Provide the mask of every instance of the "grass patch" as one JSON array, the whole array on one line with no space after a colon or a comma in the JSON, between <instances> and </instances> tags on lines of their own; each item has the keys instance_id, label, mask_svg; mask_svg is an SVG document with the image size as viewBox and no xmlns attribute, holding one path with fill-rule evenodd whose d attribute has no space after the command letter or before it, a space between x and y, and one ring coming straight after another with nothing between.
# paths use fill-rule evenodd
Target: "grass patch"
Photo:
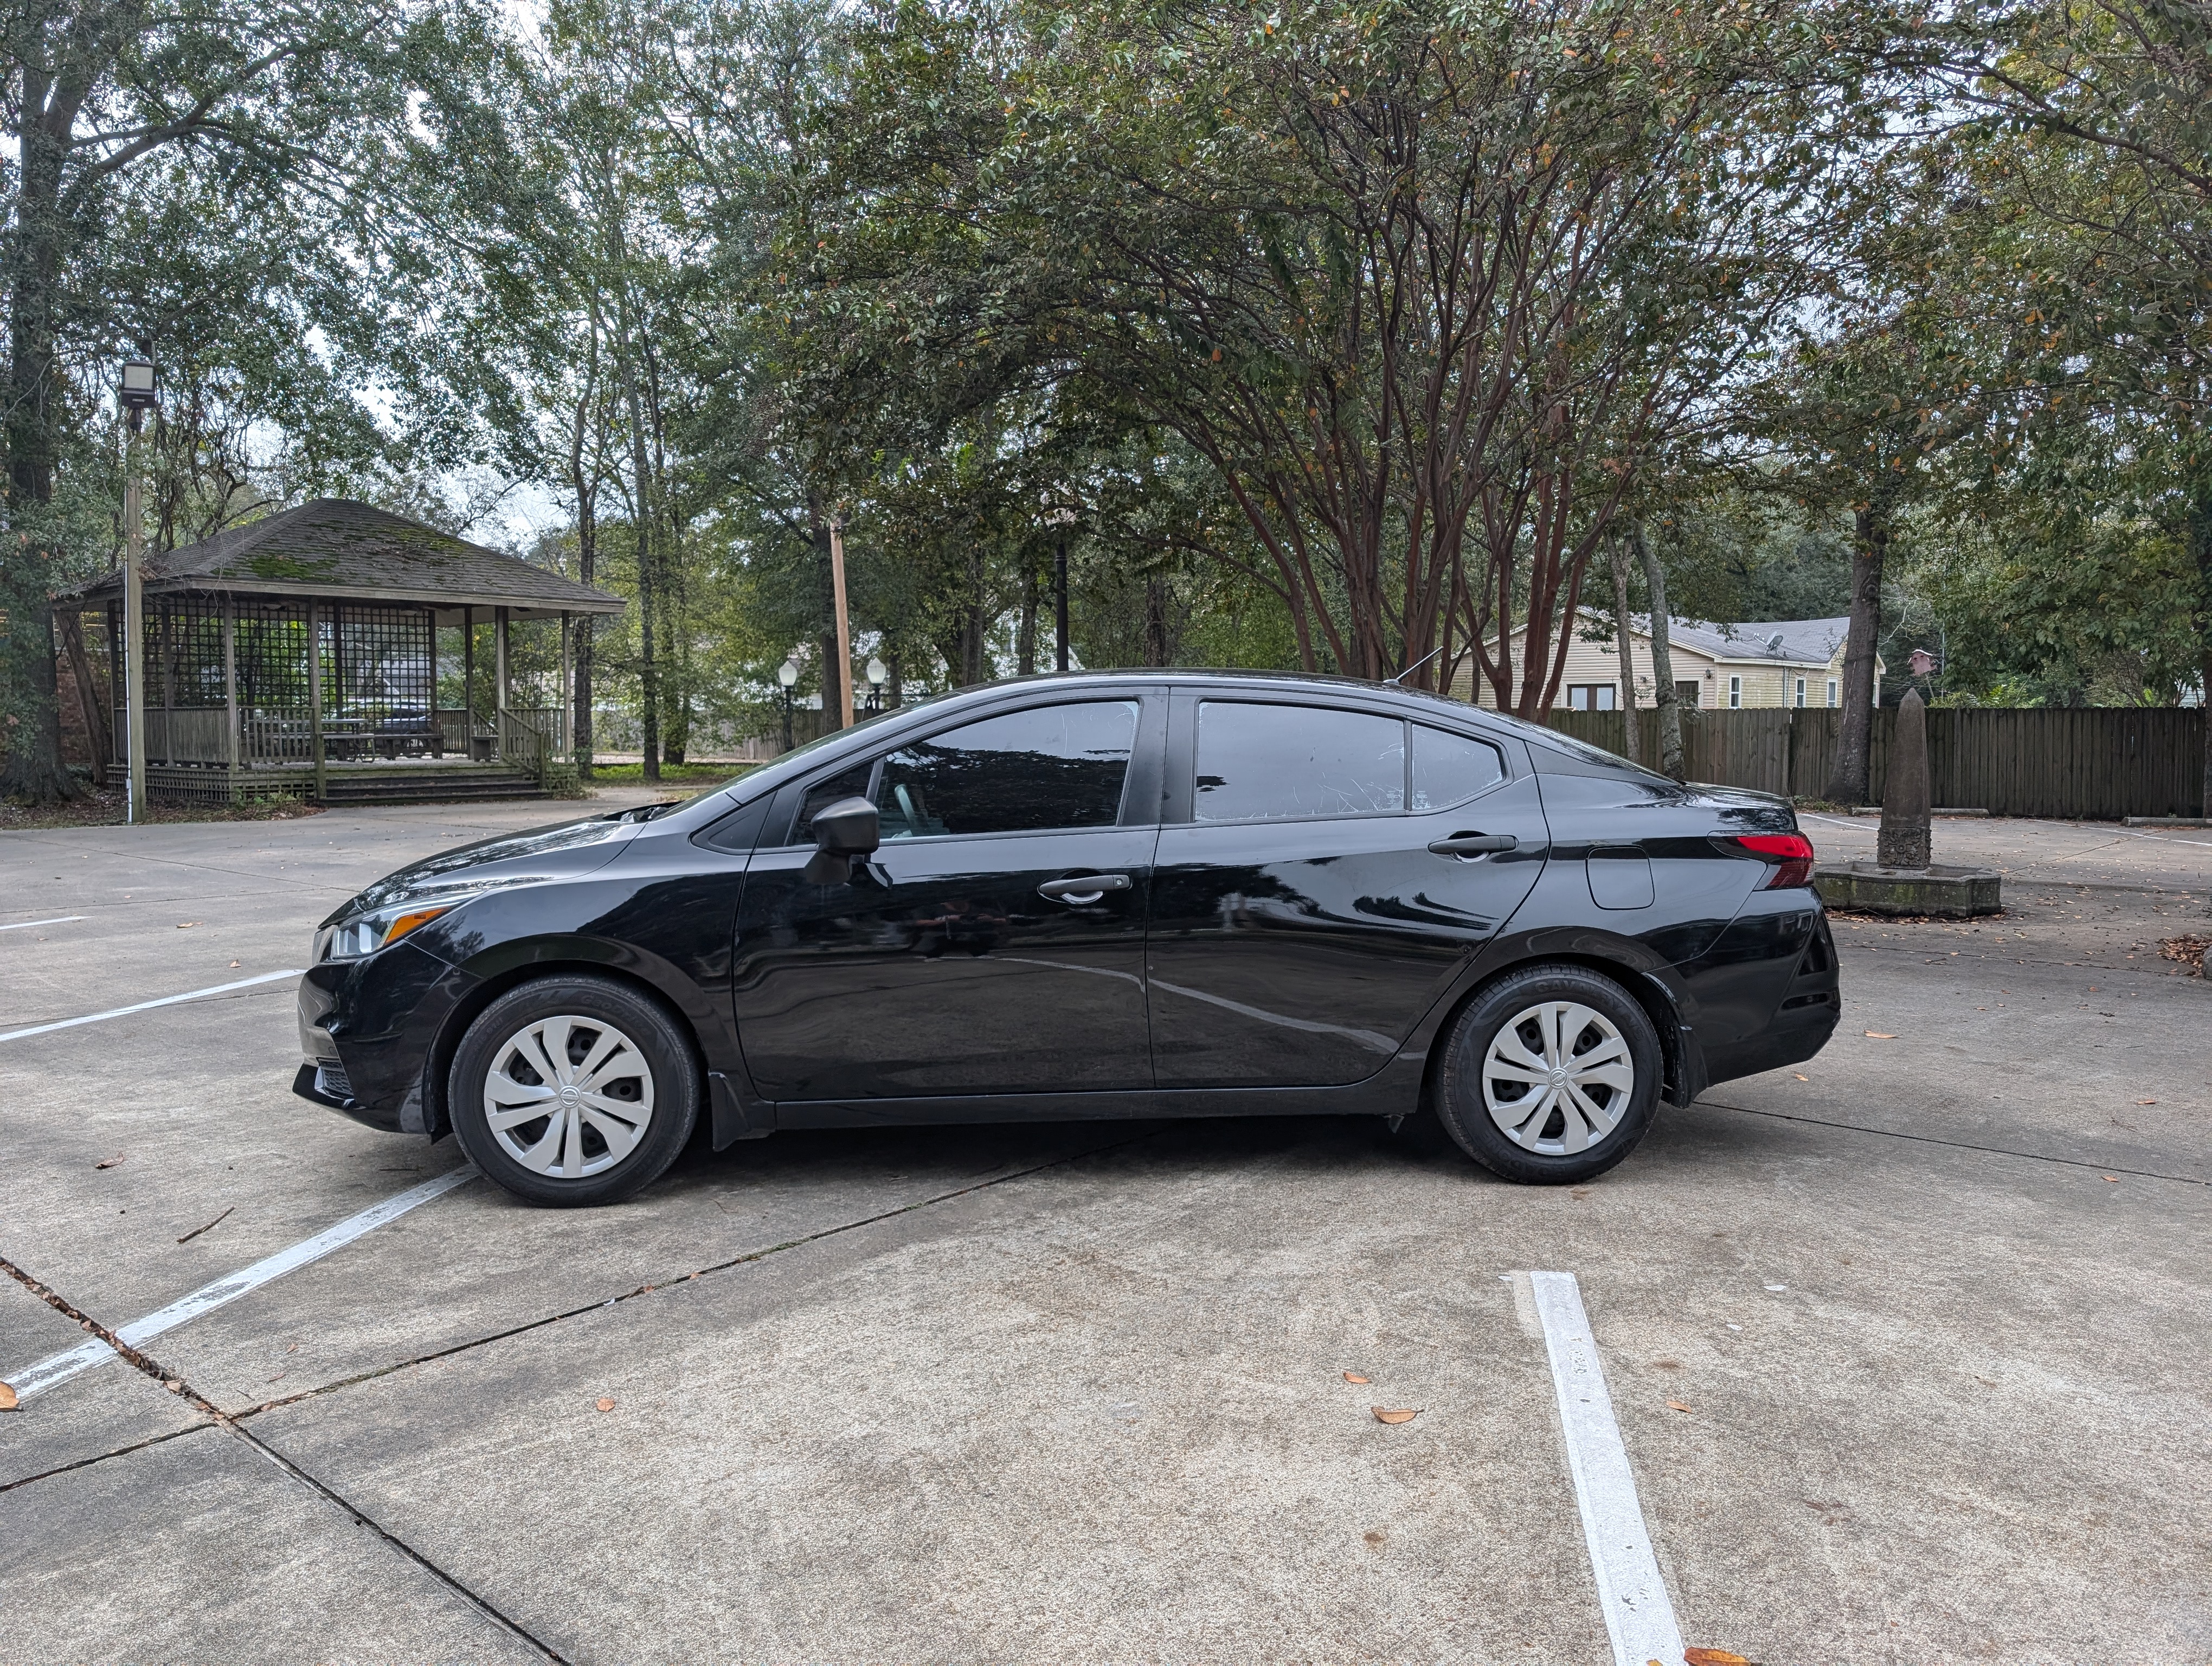
<instances>
[{"instance_id":1,"label":"grass patch","mask_svg":"<svg viewBox=\"0 0 2212 1666\"><path fill-rule=\"evenodd\" d=\"M730 781L760 766L756 764L706 763L688 763L678 765L663 763L659 784L713 786ZM646 784L641 763L613 764L596 764L590 778L589 785L623 784Z\"/></svg>"}]
</instances>

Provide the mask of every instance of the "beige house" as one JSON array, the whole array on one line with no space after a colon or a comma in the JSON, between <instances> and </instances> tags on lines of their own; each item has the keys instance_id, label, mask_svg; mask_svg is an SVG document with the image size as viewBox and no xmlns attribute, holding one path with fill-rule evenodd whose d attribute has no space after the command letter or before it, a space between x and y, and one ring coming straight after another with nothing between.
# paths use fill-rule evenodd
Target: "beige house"
<instances>
[{"instance_id":1,"label":"beige house","mask_svg":"<svg viewBox=\"0 0 2212 1666\"><path fill-rule=\"evenodd\" d=\"M1685 704L1707 709L1840 706L1846 617L1722 624L1679 619L1670 622L1668 639L1678 696ZM1567 650L1565 667L1554 706L1572 709L1618 710L1620 683L1619 657L1608 617L1586 610ZM1656 704L1650 655L1650 620L1645 615L1632 618L1631 658L1639 708ZM1451 693L1486 707L1497 703L1488 681L1476 678L1471 661L1462 668ZM1516 632L1513 639L1516 686L1520 682L1525 632ZM1876 657L1875 693L1877 705L1886 666ZM1599 629L1607 632L1602 642L1585 639Z\"/></svg>"}]
</instances>

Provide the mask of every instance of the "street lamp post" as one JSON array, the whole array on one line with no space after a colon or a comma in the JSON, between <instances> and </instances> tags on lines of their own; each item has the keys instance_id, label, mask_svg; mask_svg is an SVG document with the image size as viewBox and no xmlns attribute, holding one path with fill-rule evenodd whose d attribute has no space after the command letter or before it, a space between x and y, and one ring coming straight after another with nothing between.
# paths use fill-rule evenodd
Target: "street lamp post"
<instances>
[{"instance_id":1,"label":"street lamp post","mask_svg":"<svg viewBox=\"0 0 2212 1666\"><path fill-rule=\"evenodd\" d=\"M781 690L782 708L782 740L784 751L792 751L793 745L793 690L801 673L795 659L788 658L778 669L776 675Z\"/></svg>"},{"instance_id":2,"label":"street lamp post","mask_svg":"<svg viewBox=\"0 0 2212 1666\"><path fill-rule=\"evenodd\" d=\"M867 709L872 715L881 710L881 694L887 674L887 669L880 657L872 656L866 666L866 674L870 685Z\"/></svg>"},{"instance_id":3,"label":"street lamp post","mask_svg":"<svg viewBox=\"0 0 2212 1666\"><path fill-rule=\"evenodd\" d=\"M158 403L156 368L148 360L133 358L122 366L118 394L128 423L124 514L125 528L124 635L125 661L126 822L139 821L146 805L143 588L143 538L141 491L141 431L145 412Z\"/></svg>"}]
</instances>

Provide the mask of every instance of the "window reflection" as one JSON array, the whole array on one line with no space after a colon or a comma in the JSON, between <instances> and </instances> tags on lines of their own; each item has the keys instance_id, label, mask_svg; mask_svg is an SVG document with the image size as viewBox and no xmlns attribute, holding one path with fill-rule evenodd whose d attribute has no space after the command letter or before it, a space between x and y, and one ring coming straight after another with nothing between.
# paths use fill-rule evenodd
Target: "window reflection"
<instances>
[{"instance_id":1,"label":"window reflection","mask_svg":"<svg viewBox=\"0 0 2212 1666\"><path fill-rule=\"evenodd\" d=\"M1195 814L1200 822L1399 813L1405 806L1404 723L1396 719L1323 708L1208 701L1199 706Z\"/></svg>"},{"instance_id":2,"label":"window reflection","mask_svg":"<svg viewBox=\"0 0 2212 1666\"><path fill-rule=\"evenodd\" d=\"M1133 702L1084 702L1030 709L970 724L901 749L886 758L875 797L885 839L1109 826L1116 822L1135 733L1139 705Z\"/></svg>"}]
</instances>

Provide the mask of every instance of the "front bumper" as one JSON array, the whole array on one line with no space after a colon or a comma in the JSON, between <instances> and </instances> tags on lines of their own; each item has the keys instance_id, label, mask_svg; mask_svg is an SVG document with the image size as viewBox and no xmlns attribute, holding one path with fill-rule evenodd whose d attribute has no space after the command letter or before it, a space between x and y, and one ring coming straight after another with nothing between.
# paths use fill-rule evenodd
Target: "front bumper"
<instances>
[{"instance_id":1,"label":"front bumper","mask_svg":"<svg viewBox=\"0 0 2212 1666\"><path fill-rule=\"evenodd\" d=\"M443 1131L442 1095L430 1079L447 1023L477 980L404 941L360 960L322 962L309 969L299 985L298 1020L303 1061L292 1086L299 1096L379 1128L435 1134Z\"/></svg>"}]
</instances>

